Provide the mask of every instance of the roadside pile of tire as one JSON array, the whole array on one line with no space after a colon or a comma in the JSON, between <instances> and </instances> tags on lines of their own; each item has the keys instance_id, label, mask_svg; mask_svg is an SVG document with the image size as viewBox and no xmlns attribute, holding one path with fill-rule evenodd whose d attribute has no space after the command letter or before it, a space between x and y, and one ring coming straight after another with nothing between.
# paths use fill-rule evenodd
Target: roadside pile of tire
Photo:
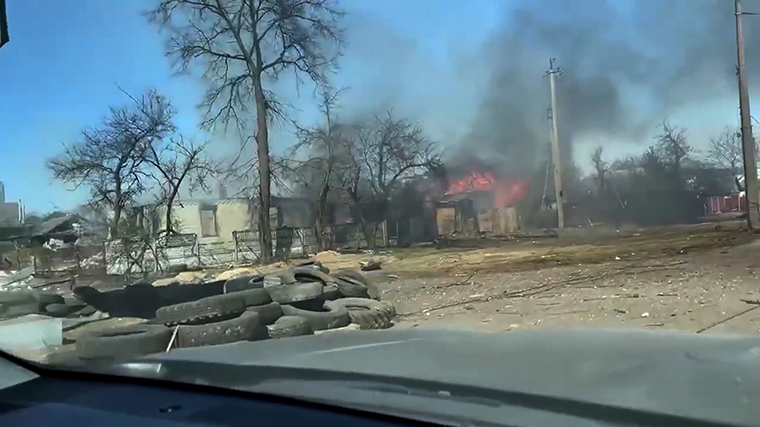
<instances>
[{"instance_id":1,"label":"roadside pile of tire","mask_svg":"<svg viewBox=\"0 0 760 427\"><path fill-rule=\"evenodd\" d=\"M273 274L236 277L224 282L222 294L183 303L165 306L158 309L154 318L137 325L113 328L95 332L77 340L75 355L79 360L104 361L129 358L152 353L163 352L176 348L200 347L238 342L309 335L315 332L343 328L353 323L360 329L383 329L391 326L396 313L392 304L380 301L378 291L359 271L343 271L330 275L328 270L315 261L309 264L287 269Z\"/></svg>"},{"instance_id":2,"label":"roadside pile of tire","mask_svg":"<svg viewBox=\"0 0 760 427\"><path fill-rule=\"evenodd\" d=\"M50 292L31 290L18 290L16 291L4 291L0 292L0 319L6 319L18 317L31 314L36 314L45 315L53 317L68 317L73 318L93 315L97 309L76 298L70 297L66 297Z\"/></svg>"}]
</instances>

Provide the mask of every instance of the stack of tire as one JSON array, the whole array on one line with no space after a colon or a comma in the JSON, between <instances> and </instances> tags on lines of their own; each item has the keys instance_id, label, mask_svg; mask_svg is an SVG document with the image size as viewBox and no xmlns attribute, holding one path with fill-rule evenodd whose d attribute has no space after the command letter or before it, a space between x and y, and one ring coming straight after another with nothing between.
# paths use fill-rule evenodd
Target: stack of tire
<instances>
[{"instance_id":1,"label":"stack of tire","mask_svg":"<svg viewBox=\"0 0 760 427\"><path fill-rule=\"evenodd\" d=\"M155 318L142 324L99 331L77 340L75 353L77 359L89 361L110 361L133 358L142 355L167 351L176 348L200 347L238 342L309 335L315 332L342 328L354 323L360 329L382 329L390 327L396 314L393 305L380 301L377 289L358 271L345 271L330 275L318 262L281 271L275 274L242 276L227 280L223 287L223 294L158 308Z\"/></svg>"},{"instance_id":2,"label":"stack of tire","mask_svg":"<svg viewBox=\"0 0 760 427\"><path fill-rule=\"evenodd\" d=\"M6 291L0 292L0 319L8 319L33 314L38 314L56 317L75 317L88 316L94 314L97 310L93 307L76 298L70 297L65 297L54 293L34 290L20 290L16 291Z\"/></svg>"}]
</instances>

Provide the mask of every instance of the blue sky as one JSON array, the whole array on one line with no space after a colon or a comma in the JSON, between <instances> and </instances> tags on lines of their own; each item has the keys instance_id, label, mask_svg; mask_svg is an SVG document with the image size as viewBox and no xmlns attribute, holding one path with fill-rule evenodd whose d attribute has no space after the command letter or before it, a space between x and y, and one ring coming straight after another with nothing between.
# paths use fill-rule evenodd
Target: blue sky
<instances>
[{"instance_id":1,"label":"blue sky","mask_svg":"<svg viewBox=\"0 0 760 427\"><path fill-rule=\"evenodd\" d=\"M7 5L11 42L0 50L0 178L5 183L6 199L22 199L29 211L45 212L60 208L71 208L84 200L86 191L70 191L62 184L53 181L44 167L45 160L59 152L63 141L73 141L83 127L98 125L110 106L127 102L118 87L135 94L153 86L168 95L179 111L178 123L183 132L194 133L198 115L195 105L203 91L202 83L188 78L172 78L169 61L163 56L161 36L139 14L154 2L147 0L118 1L114 0L10 0ZM348 13L349 47L335 80L337 86L349 87L347 96L356 109L367 99L367 109L380 104L397 106L404 113L425 121L425 127L434 139L443 140L461 136L462 124L471 118L483 90L487 68L476 63L465 72L456 65L478 48L496 28L504 23L511 2L490 0L464 2L457 0L354 0L341 2ZM284 97L295 105L294 114L299 121L306 123L316 120L310 90L296 91L294 85L282 82ZM273 146L281 148L293 140L285 128L272 135ZM223 152L234 148L235 142L220 137L213 149ZM390 73L400 78L389 79Z\"/></svg>"},{"instance_id":2,"label":"blue sky","mask_svg":"<svg viewBox=\"0 0 760 427\"><path fill-rule=\"evenodd\" d=\"M121 1L109 0L40 0L12 1L7 2L11 42L0 51L0 161L0 178L5 184L7 200L22 199L29 211L48 211L58 208L70 208L81 202L87 194L83 191L68 191L64 185L53 181L44 167L44 160L60 151L62 142L74 140L83 127L97 125L107 111L108 106L126 103L119 87L136 94L149 87L157 87L171 98L180 113L179 121L183 130L192 132L197 119L196 104L203 89L199 83L188 78L172 78L168 60L163 56L161 36L139 14L153 2L140 0ZM461 11L458 1L414 1L358 1L342 3L348 11L394 29L396 33L444 62L450 46L476 44L495 22L497 3L488 1ZM351 85L351 91L359 96L362 79L378 79L383 77L371 72L358 75L362 60L357 64L348 56L344 62L343 75L354 73L352 77L341 79ZM309 111L302 111L301 115L308 119ZM366 37L384 37L382 33Z\"/></svg>"}]
</instances>

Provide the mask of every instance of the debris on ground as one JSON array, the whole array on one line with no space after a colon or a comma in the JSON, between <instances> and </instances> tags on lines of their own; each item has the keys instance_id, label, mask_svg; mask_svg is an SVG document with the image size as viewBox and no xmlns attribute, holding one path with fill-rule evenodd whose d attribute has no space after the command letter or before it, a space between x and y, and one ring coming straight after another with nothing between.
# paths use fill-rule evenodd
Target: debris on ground
<instances>
[{"instance_id":1,"label":"debris on ground","mask_svg":"<svg viewBox=\"0 0 760 427\"><path fill-rule=\"evenodd\" d=\"M324 264L324 263L337 262L340 258L340 253L332 250L326 250L328 251L323 251L316 254L313 259L320 262Z\"/></svg>"},{"instance_id":2,"label":"debris on ground","mask_svg":"<svg viewBox=\"0 0 760 427\"><path fill-rule=\"evenodd\" d=\"M242 276L249 275L258 274L258 269L251 267L242 267L238 268L227 270L216 276L216 280L227 280Z\"/></svg>"},{"instance_id":3,"label":"debris on ground","mask_svg":"<svg viewBox=\"0 0 760 427\"><path fill-rule=\"evenodd\" d=\"M360 262L360 267L362 271L369 271L380 270L381 268L381 263L375 260L371 260L369 261Z\"/></svg>"},{"instance_id":4,"label":"debris on ground","mask_svg":"<svg viewBox=\"0 0 760 427\"><path fill-rule=\"evenodd\" d=\"M157 287L166 286L176 284L180 284L180 282L174 277L167 277L169 278L164 278L156 279L156 280L152 282L152 286Z\"/></svg>"},{"instance_id":5,"label":"debris on ground","mask_svg":"<svg viewBox=\"0 0 760 427\"><path fill-rule=\"evenodd\" d=\"M199 283L206 279L209 274L202 271L185 271L181 272L174 277L179 283Z\"/></svg>"}]
</instances>

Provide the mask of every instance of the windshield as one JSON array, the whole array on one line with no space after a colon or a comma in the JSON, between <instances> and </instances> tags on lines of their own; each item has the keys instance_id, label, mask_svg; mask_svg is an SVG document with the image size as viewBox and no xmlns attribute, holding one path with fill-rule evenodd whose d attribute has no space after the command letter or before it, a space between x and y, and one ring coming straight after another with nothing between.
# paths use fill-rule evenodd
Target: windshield
<instances>
[{"instance_id":1,"label":"windshield","mask_svg":"<svg viewBox=\"0 0 760 427\"><path fill-rule=\"evenodd\" d=\"M760 27L752 13L760 11L760 1L697 1L419 0L413 2L353 0L148 0L121 2L0 1L0 351L55 367L109 365L157 355L189 355L246 342L263 348L273 341L307 338L326 353L339 334L368 346L383 330L459 329L458 337L493 331L504 338L547 329L582 328L711 334L758 332L758 272L756 231L759 225L756 151L749 103L760 80ZM282 344L283 358L307 350Z\"/></svg>"}]
</instances>

